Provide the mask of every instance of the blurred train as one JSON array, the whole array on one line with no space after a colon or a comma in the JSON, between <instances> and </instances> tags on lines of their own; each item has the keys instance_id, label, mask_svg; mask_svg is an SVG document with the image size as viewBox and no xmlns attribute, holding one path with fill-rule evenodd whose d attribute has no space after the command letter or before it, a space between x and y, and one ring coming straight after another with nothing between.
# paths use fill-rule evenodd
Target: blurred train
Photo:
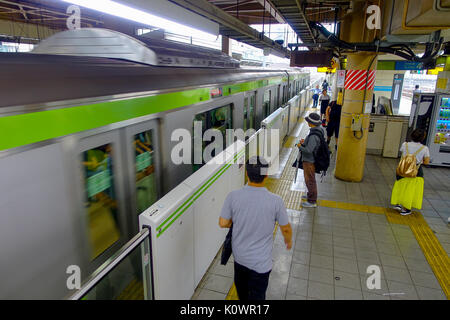
<instances>
[{"instance_id":1,"label":"blurred train","mask_svg":"<svg viewBox=\"0 0 450 320\"><path fill-rule=\"evenodd\" d=\"M105 29L80 29L59 33L45 40L31 53L0 53L0 299L59 299L68 295L66 267L74 264L81 268L83 278L87 277L138 231L138 215L195 171L199 165L175 165L171 160L171 150L177 142L171 140L171 134L177 127L193 131L193 120L202 121L204 129L258 129L261 121L309 85L309 75L294 69L281 70L241 68L236 60L211 50L159 39L135 38Z\"/></svg>"}]
</instances>

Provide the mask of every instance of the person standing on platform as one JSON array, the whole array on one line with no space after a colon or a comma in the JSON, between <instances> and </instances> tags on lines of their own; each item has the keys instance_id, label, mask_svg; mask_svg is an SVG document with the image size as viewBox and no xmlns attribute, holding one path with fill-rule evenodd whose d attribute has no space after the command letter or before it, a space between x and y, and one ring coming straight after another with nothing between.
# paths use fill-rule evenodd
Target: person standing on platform
<instances>
[{"instance_id":1,"label":"person standing on platform","mask_svg":"<svg viewBox=\"0 0 450 320\"><path fill-rule=\"evenodd\" d=\"M277 221L280 228L288 251L292 246L292 230L284 203L281 197L270 192L265 187L265 181L267 177L268 164L263 157L251 157L246 164L246 174L250 183L241 189L233 191L228 195L224 203L219 220L219 226L224 229L233 226L231 243L234 260L234 280L239 299L244 301L251 300L265 300L269 277L272 267L273 232Z\"/></svg>"},{"instance_id":2,"label":"person standing on platform","mask_svg":"<svg viewBox=\"0 0 450 320\"><path fill-rule=\"evenodd\" d=\"M328 90L329 85L327 81L325 80L327 79L325 79L322 84L322 90Z\"/></svg>"},{"instance_id":3,"label":"person standing on platform","mask_svg":"<svg viewBox=\"0 0 450 320\"><path fill-rule=\"evenodd\" d=\"M327 90L323 90L322 93L319 98L320 106L321 121L325 119L326 108L327 109L330 100L330 96L327 94Z\"/></svg>"},{"instance_id":4,"label":"person standing on platform","mask_svg":"<svg viewBox=\"0 0 450 320\"><path fill-rule=\"evenodd\" d=\"M330 142L333 135L335 136L335 150L337 150L339 131L340 122L342 106L338 104L337 103L336 101L332 101L328 107L326 111L327 130L327 144L329 145Z\"/></svg>"},{"instance_id":5,"label":"person standing on platform","mask_svg":"<svg viewBox=\"0 0 450 320\"><path fill-rule=\"evenodd\" d=\"M407 215L411 214L412 207L421 210L423 198L424 185L423 170L421 164L429 164L430 158L429 148L421 143L426 138L426 132L422 129L415 129L411 135L412 142L404 142L401 147L400 151L402 152L402 158L411 154L415 156L416 164L419 166L416 177L402 177L397 174L396 181L393 187L391 198L391 205L393 205L395 210L399 211L401 215Z\"/></svg>"},{"instance_id":6,"label":"person standing on platform","mask_svg":"<svg viewBox=\"0 0 450 320\"><path fill-rule=\"evenodd\" d=\"M297 146L301 154L304 174L304 178L307 189L308 190L306 199L307 201L302 203L302 207L311 208L317 207L317 186L315 177L316 171L315 164L315 154L320 145L322 140L325 141L323 129L320 127L321 123L321 120L319 115L315 113L311 113L304 118L310 128L310 131L307 137L301 140Z\"/></svg>"},{"instance_id":7,"label":"person standing on platform","mask_svg":"<svg viewBox=\"0 0 450 320\"><path fill-rule=\"evenodd\" d=\"M310 91L314 92L313 93L312 100L313 98L313 108L317 108L318 104L318 101L320 92L319 85L316 85L316 87Z\"/></svg>"}]
</instances>

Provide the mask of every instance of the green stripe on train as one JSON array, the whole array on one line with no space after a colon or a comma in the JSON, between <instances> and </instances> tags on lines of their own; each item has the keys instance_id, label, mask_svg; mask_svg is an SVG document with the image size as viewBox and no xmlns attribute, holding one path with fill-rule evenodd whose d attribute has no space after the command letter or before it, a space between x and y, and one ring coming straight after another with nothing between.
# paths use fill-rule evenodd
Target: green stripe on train
<instances>
[{"instance_id":1,"label":"green stripe on train","mask_svg":"<svg viewBox=\"0 0 450 320\"><path fill-rule=\"evenodd\" d=\"M122 121L186 106L193 104L210 100L210 88L205 88L155 95L144 97L78 106L10 116L0 117L0 151L22 146L75 133L97 128ZM282 77L273 77L268 79L223 86L225 96L266 86L276 80L281 83Z\"/></svg>"}]
</instances>

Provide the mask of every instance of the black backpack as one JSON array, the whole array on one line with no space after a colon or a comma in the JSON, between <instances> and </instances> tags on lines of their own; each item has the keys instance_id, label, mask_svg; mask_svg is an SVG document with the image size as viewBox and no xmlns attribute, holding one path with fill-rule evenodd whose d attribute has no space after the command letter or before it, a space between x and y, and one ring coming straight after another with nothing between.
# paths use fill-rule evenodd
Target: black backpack
<instances>
[{"instance_id":1,"label":"black backpack","mask_svg":"<svg viewBox=\"0 0 450 320\"><path fill-rule=\"evenodd\" d=\"M330 164L330 155L331 153L323 135L316 131L311 131L309 135L314 135L318 136L320 140L320 144L314 152L314 158L315 172L320 174L321 172L322 176L325 176L327 171ZM303 165L300 153L300 160L296 159L292 166L292 167L297 168L303 169Z\"/></svg>"},{"instance_id":2,"label":"black backpack","mask_svg":"<svg viewBox=\"0 0 450 320\"><path fill-rule=\"evenodd\" d=\"M323 177L326 173L329 167L330 163L330 155L331 153L329 149L328 145L325 140L324 135L316 131L313 131L309 134L314 135L316 135L320 140L320 144L317 148L314 153L314 161L315 169L316 173L322 173Z\"/></svg>"}]
</instances>

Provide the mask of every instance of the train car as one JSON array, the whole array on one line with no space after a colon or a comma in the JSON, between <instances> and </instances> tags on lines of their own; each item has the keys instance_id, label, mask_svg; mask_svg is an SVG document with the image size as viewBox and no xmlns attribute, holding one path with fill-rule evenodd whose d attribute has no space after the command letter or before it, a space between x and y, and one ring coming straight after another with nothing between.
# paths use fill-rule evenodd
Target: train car
<instances>
[{"instance_id":1,"label":"train car","mask_svg":"<svg viewBox=\"0 0 450 320\"><path fill-rule=\"evenodd\" d=\"M294 69L279 70L248 68L240 68L237 61L211 50L157 39L133 38L107 29L81 29L62 32L46 39L31 53L0 53L0 256L0 299L58 299L67 296L67 267L80 266L82 278L87 277L138 231L138 215L195 171L203 164L174 164L170 154L179 141L172 141L172 133L177 129L185 129L193 135L194 121L202 122L202 132L213 127L224 133L226 129L258 129L263 120L309 84L309 75Z\"/></svg>"}]
</instances>

